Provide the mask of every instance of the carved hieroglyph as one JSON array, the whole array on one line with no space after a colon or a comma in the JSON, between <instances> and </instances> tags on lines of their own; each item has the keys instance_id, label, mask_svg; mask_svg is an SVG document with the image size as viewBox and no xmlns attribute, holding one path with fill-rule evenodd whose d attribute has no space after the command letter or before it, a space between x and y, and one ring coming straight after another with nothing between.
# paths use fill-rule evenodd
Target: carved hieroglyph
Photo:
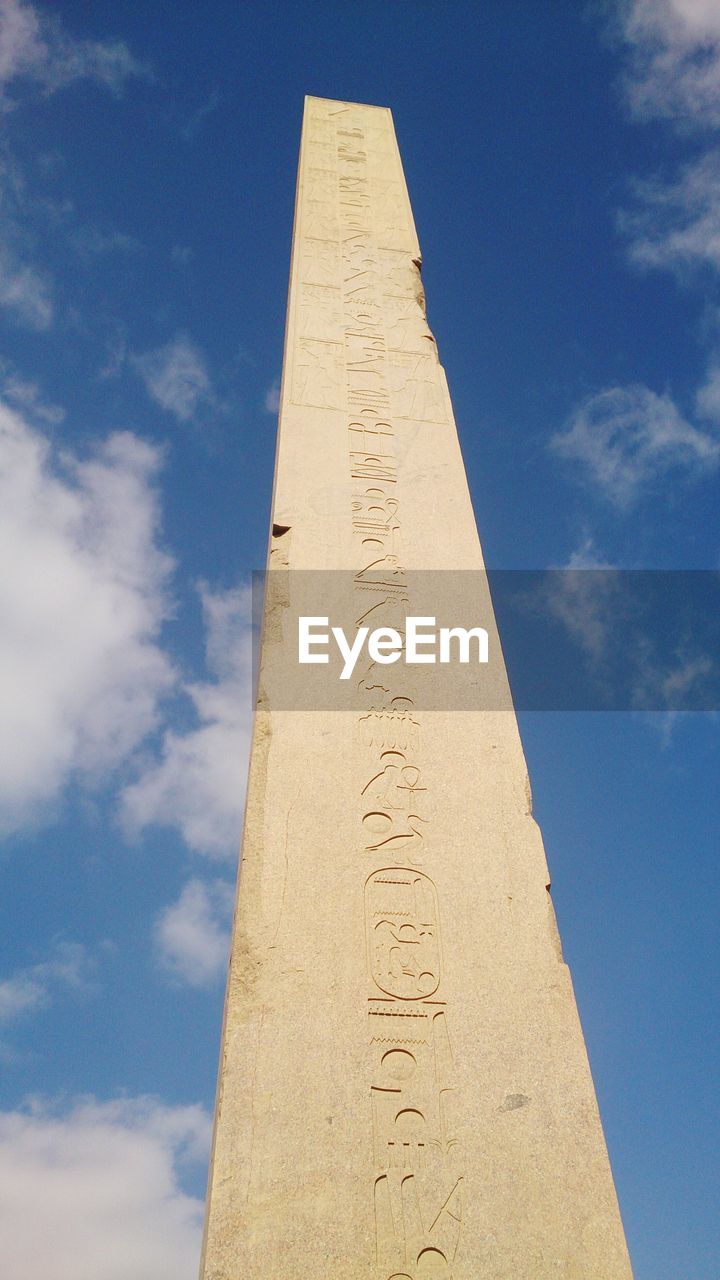
<instances>
[{"instance_id":1,"label":"carved hieroglyph","mask_svg":"<svg viewBox=\"0 0 720 1280\"><path fill-rule=\"evenodd\" d=\"M569 974L561 958L540 834L531 814L526 770L513 711L424 710L404 665L358 664L352 711L288 710L281 691L282 658L297 641L289 622L294 570L342 571L350 582L349 610L356 625L395 625L411 609L413 571L483 569L445 376L425 314L419 250L390 114L384 109L309 97L305 107L294 234L269 565L262 657L224 1027L201 1278L217 1280L629 1280L631 1271Z\"/></svg>"}]
</instances>

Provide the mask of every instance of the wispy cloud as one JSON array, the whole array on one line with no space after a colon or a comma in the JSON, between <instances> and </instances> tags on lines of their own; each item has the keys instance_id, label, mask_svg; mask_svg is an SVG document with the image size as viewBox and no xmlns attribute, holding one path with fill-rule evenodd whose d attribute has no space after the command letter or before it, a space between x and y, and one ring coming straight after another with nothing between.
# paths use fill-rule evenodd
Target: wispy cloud
<instances>
[{"instance_id":1,"label":"wispy cloud","mask_svg":"<svg viewBox=\"0 0 720 1280\"><path fill-rule=\"evenodd\" d=\"M60 940L56 943L49 958L33 965L18 969L9 976L0 980L0 1024L6 1024L23 1015L46 1007L61 990L86 990L94 971L94 965L85 947L78 943Z\"/></svg>"},{"instance_id":2,"label":"wispy cloud","mask_svg":"<svg viewBox=\"0 0 720 1280\"><path fill-rule=\"evenodd\" d=\"M3 137L0 161L0 307L20 326L38 330L48 329L54 318L53 283L46 268L37 261L40 243L60 234L77 253L88 260L109 252L134 250L138 243L124 232L85 225L76 215L71 200L34 196L29 192L23 168L13 156L8 139ZM134 58L123 41L91 41L75 39L66 31L58 17L23 0L0 0L0 113L19 106L34 96L52 94L81 79L98 84L117 96L130 78L149 77L149 69Z\"/></svg>"},{"instance_id":3,"label":"wispy cloud","mask_svg":"<svg viewBox=\"0 0 720 1280\"><path fill-rule=\"evenodd\" d=\"M156 942L161 963L168 972L195 987L208 986L222 976L226 970L229 946L229 927L233 902L233 887L223 880L205 881L194 878L185 885L178 900L163 911L156 922Z\"/></svg>"},{"instance_id":4,"label":"wispy cloud","mask_svg":"<svg viewBox=\"0 0 720 1280\"><path fill-rule=\"evenodd\" d=\"M720 463L720 437L689 423L669 395L659 395L642 385L610 388L588 398L574 410L565 429L552 437L550 445L557 454L577 464L583 477L602 496L620 507L628 507L652 489L660 479L672 472L687 476L714 471Z\"/></svg>"},{"instance_id":5,"label":"wispy cloud","mask_svg":"<svg viewBox=\"0 0 720 1280\"><path fill-rule=\"evenodd\" d=\"M538 576L538 582L522 602L523 607L560 623L578 651L583 666L597 686L597 705L653 713L652 721L669 743L675 721L691 709L715 714L718 670L715 617L716 591L711 584L711 573L704 584L693 571L684 580L681 572L642 570L625 571L609 563L588 536L560 569ZM580 693L596 706L593 688L585 684L581 668L574 670L572 656L564 655L565 681L570 671Z\"/></svg>"},{"instance_id":6,"label":"wispy cloud","mask_svg":"<svg viewBox=\"0 0 720 1280\"><path fill-rule=\"evenodd\" d=\"M674 172L633 181L634 205L620 214L620 227L628 237L632 260L645 267L667 269L682 274L697 266L720 270L720 150L712 134L720 124L720 8L715 0L627 0L617 6L617 26L627 54L625 85L631 112L640 120L660 119L685 136L691 145L695 139L695 151Z\"/></svg>"},{"instance_id":7,"label":"wispy cloud","mask_svg":"<svg viewBox=\"0 0 720 1280\"><path fill-rule=\"evenodd\" d=\"M186 245L177 244L172 247L171 254L171 259L173 263L179 266L185 266L193 259L193 251L191 247Z\"/></svg>"},{"instance_id":8,"label":"wispy cloud","mask_svg":"<svg viewBox=\"0 0 720 1280\"><path fill-rule=\"evenodd\" d=\"M39 330L47 329L51 323L54 312L52 283L47 274L35 264L34 257L37 247L35 221L38 214L46 225L47 216L54 223L60 212L54 205L35 201L29 196L25 177L4 139L0 147L0 304L9 318L23 327Z\"/></svg>"},{"instance_id":9,"label":"wispy cloud","mask_svg":"<svg viewBox=\"0 0 720 1280\"><path fill-rule=\"evenodd\" d=\"M134 237L116 229L104 229L88 224L82 224L70 233L70 242L80 257L90 261L100 257L115 253L126 254L137 254L142 248L141 243Z\"/></svg>"},{"instance_id":10,"label":"wispy cloud","mask_svg":"<svg viewBox=\"0 0 720 1280\"><path fill-rule=\"evenodd\" d=\"M628 238L631 259L643 268L669 269L682 278L697 267L720 271L720 149L710 149L683 166L674 178L667 180L656 177L631 183L637 204L619 213L618 221L620 229Z\"/></svg>"},{"instance_id":11,"label":"wispy cloud","mask_svg":"<svg viewBox=\"0 0 720 1280\"><path fill-rule=\"evenodd\" d=\"M163 409L185 423L192 419L201 404L212 399L212 390L204 356L198 347L187 336L178 335L173 341L157 349L132 357L132 362L143 381L151 399Z\"/></svg>"},{"instance_id":12,"label":"wispy cloud","mask_svg":"<svg viewBox=\"0 0 720 1280\"><path fill-rule=\"evenodd\" d=\"M129 78L151 78L150 68L136 59L122 40L98 41L75 39L63 26L57 17L20 0L0 0L0 103L6 107L12 103L11 90L23 84L35 84L45 93L52 93L75 81L85 79L97 82L115 94L120 93Z\"/></svg>"},{"instance_id":13,"label":"wispy cloud","mask_svg":"<svg viewBox=\"0 0 720 1280\"><path fill-rule=\"evenodd\" d=\"M31 329L42 330L49 327L53 316L53 306L51 298L51 286L36 268L19 260L9 247L0 245L0 307L4 307L23 325Z\"/></svg>"},{"instance_id":14,"label":"wispy cloud","mask_svg":"<svg viewBox=\"0 0 720 1280\"><path fill-rule=\"evenodd\" d=\"M629 101L634 114L641 119L667 118L682 128L709 128L720 124L720 9L715 0L622 0L617 7L617 20L621 35L629 50L630 60L626 83Z\"/></svg>"},{"instance_id":15,"label":"wispy cloud","mask_svg":"<svg viewBox=\"0 0 720 1280\"><path fill-rule=\"evenodd\" d=\"M198 134L206 118L216 110L220 101L220 93L216 87L211 92L206 100L194 111L179 131L185 141L192 141Z\"/></svg>"},{"instance_id":16,"label":"wispy cloud","mask_svg":"<svg viewBox=\"0 0 720 1280\"><path fill-rule=\"evenodd\" d=\"M695 403L696 414L701 418L720 425L720 362L717 355L713 355L707 367L705 378L696 392Z\"/></svg>"},{"instance_id":17,"label":"wispy cloud","mask_svg":"<svg viewBox=\"0 0 720 1280\"><path fill-rule=\"evenodd\" d=\"M720 9L715 0L622 0L614 6L615 27L626 53L625 87L631 111L639 120L662 119L701 145L674 173L635 178L631 185L635 203L618 215L619 227L627 238L631 261L645 268L669 270L683 280L702 267L713 272L720 270L720 149L708 143L708 130L720 123ZM697 389L694 415L682 410L668 391L660 393L642 385L614 386L592 396L575 408L566 427L551 439L552 450L577 464L578 472L596 491L619 507L629 507L671 475L682 479L714 473L720 462L720 438L715 428L720 419L720 366L712 354L705 382Z\"/></svg>"},{"instance_id":18,"label":"wispy cloud","mask_svg":"<svg viewBox=\"0 0 720 1280\"><path fill-rule=\"evenodd\" d=\"M98 372L97 376L99 380L113 379L119 376L125 365L128 355L128 348L126 334L124 328L119 322L115 322L115 330L105 344L105 362Z\"/></svg>"},{"instance_id":19,"label":"wispy cloud","mask_svg":"<svg viewBox=\"0 0 720 1280\"><path fill-rule=\"evenodd\" d=\"M210 1135L210 1118L200 1106L171 1107L149 1097L105 1102L83 1098L63 1112L47 1103L35 1103L25 1109L0 1113L0 1233L3 1239L3 1262L8 1275L49 1280L76 1280L80 1275L103 1280L196 1280L203 1215L202 1202L182 1189L186 1170L206 1162Z\"/></svg>"},{"instance_id":20,"label":"wispy cloud","mask_svg":"<svg viewBox=\"0 0 720 1280\"><path fill-rule=\"evenodd\" d=\"M238 849L251 721L250 675L251 671L250 590L243 588L215 594L204 586L200 587L207 630L207 663L214 680L186 685L186 691L194 705L198 726L183 733L166 731L160 759L146 766L141 776L123 792L122 818L129 832L137 832L152 823L177 828L190 849L216 857L233 859Z\"/></svg>"},{"instance_id":21,"label":"wispy cloud","mask_svg":"<svg viewBox=\"0 0 720 1280\"><path fill-rule=\"evenodd\" d=\"M612 629L611 620L620 602L619 586L622 576L604 557L591 537L586 537L570 556L561 574L552 574L551 589L541 589L540 596L543 607L554 617L561 622L589 660L594 664L601 662L607 650L608 639ZM604 572L587 572L600 569Z\"/></svg>"},{"instance_id":22,"label":"wispy cloud","mask_svg":"<svg viewBox=\"0 0 720 1280\"><path fill-rule=\"evenodd\" d=\"M9 406L0 405L0 648L0 826L11 829L38 818L43 805L56 799L69 776L78 771L89 778L117 765L157 723L159 701L175 681L170 663L158 644L159 629L169 610L167 589L172 563L158 545L159 503L153 484L161 454L128 432L111 436L88 458L53 453L45 437Z\"/></svg>"},{"instance_id":23,"label":"wispy cloud","mask_svg":"<svg viewBox=\"0 0 720 1280\"><path fill-rule=\"evenodd\" d=\"M280 402L280 379L275 379L265 395L264 406L266 412L274 415L278 413Z\"/></svg>"},{"instance_id":24,"label":"wispy cloud","mask_svg":"<svg viewBox=\"0 0 720 1280\"><path fill-rule=\"evenodd\" d=\"M23 378L9 363L0 360L0 388L2 396L16 409L27 415L31 421L52 427L60 424L65 418L65 412L60 406L47 402L44 398L38 385L34 382Z\"/></svg>"}]
</instances>

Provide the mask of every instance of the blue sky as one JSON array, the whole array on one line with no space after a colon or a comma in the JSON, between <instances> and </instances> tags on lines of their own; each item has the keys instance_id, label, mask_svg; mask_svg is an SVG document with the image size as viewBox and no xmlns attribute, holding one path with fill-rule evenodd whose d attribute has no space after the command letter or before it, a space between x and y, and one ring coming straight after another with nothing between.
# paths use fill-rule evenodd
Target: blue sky
<instances>
[{"instance_id":1,"label":"blue sky","mask_svg":"<svg viewBox=\"0 0 720 1280\"><path fill-rule=\"evenodd\" d=\"M306 93L391 105L424 254L429 316L448 375L486 559L496 569L604 563L636 568L717 568L720 449L720 9L715 0L630 0L585 8L567 0L466 3L137 3L36 5L0 0L0 819L4 833L0 911L0 1232L10 1274L58 1280L190 1280L196 1269L249 721L247 610L250 572L264 563L302 97ZM716 1280L720 1270L717 1218L717 721L708 716L525 713L521 725L567 961L571 964L637 1280Z\"/></svg>"}]
</instances>

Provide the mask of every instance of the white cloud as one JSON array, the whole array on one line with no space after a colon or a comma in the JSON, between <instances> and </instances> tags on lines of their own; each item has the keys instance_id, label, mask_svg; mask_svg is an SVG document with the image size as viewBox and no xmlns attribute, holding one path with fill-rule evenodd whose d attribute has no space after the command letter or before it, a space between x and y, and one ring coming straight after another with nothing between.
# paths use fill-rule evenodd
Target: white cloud
<instances>
[{"instance_id":1,"label":"white cloud","mask_svg":"<svg viewBox=\"0 0 720 1280\"><path fill-rule=\"evenodd\" d=\"M643 267L666 268L682 274L689 268L702 265L720 271L720 150L712 149L695 158L681 169L673 181L664 181L656 178L632 183L637 204L634 209L621 213L619 220L620 229L630 238L630 253L633 260Z\"/></svg>"},{"instance_id":2,"label":"white cloud","mask_svg":"<svg viewBox=\"0 0 720 1280\"><path fill-rule=\"evenodd\" d=\"M204 358L197 346L185 336L179 335L173 341L158 349L133 357L133 363L144 382L149 395L160 407L173 414L182 422L187 422L193 417L200 403L211 398L210 382Z\"/></svg>"},{"instance_id":3,"label":"white cloud","mask_svg":"<svg viewBox=\"0 0 720 1280\"><path fill-rule=\"evenodd\" d=\"M129 77L149 77L149 70L132 56L126 44L118 40L95 41L75 39L65 31L56 16L46 14L22 0L0 0L0 97L8 104L7 90L16 81L34 82L46 93L51 93L75 81L83 79L93 80L117 95Z\"/></svg>"},{"instance_id":4,"label":"white cloud","mask_svg":"<svg viewBox=\"0 0 720 1280\"><path fill-rule=\"evenodd\" d=\"M674 177L657 177L633 183L636 207L620 215L620 228L629 235L631 257L641 265L683 272L690 266L704 265L720 270L720 150L709 142L708 132L720 125L720 6L716 0L626 0L617 7L619 31L630 57L626 82L631 110L640 119L664 118L687 135L698 134L704 139L701 150L680 167Z\"/></svg>"},{"instance_id":5,"label":"white cloud","mask_svg":"<svg viewBox=\"0 0 720 1280\"><path fill-rule=\"evenodd\" d=\"M0 1235L3 1241L3 1268L8 1276L60 1280L197 1280L203 1208L201 1201L183 1191L182 1178L187 1164L206 1160L211 1120L199 1106L168 1107L153 1099L141 1098L102 1103L83 1099L61 1116L45 1105L22 1111L0 1113Z\"/></svg>"},{"instance_id":6,"label":"white cloud","mask_svg":"<svg viewBox=\"0 0 720 1280\"><path fill-rule=\"evenodd\" d=\"M233 902L233 888L227 882L219 880L207 882L194 878L185 885L178 900L163 911L156 923L156 941L162 965L170 972L196 987L209 985L225 973L229 949L229 927Z\"/></svg>"},{"instance_id":7,"label":"white cloud","mask_svg":"<svg viewBox=\"0 0 720 1280\"><path fill-rule=\"evenodd\" d=\"M94 967L85 948L80 944L67 941L57 941L49 959L15 971L10 977L0 980L0 1023L7 1023L24 1014L47 1006L56 992L63 987L78 990L86 989Z\"/></svg>"},{"instance_id":8,"label":"white cloud","mask_svg":"<svg viewBox=\"0 0 720 1280\"><path fill-rule=\"evenodd\" d=\"M566 565L561 566L567 570L598 569L610 570L616 567L606 560L598 549L592 536L586 535L580 545L571 553Z\"/></svg>"},{"instance_id":9,"label":"white cloud","mask_svg":"<svg viewBox=\"0 0 720 1280\"><path fill-rule=\"evenodd\" d=\"M632 58L627 87L632 110L640 118L668 118L685 128L707 128L720 124L720 7L715 0L621 0L618 11L621 32L630 49Z\"/></svg>"},{"instance_id":10,"label":"white cloud","mask_svg":"<svg viewBox=\"0 0 720 1280\"><path fill-rule=\"evenodd\" d=\"M173 685L174 672L157 643L158 630L168 611L166 588L172 562L157 546L159 507L152 481L160 460L158 451L128 432L113 435L86 461L66 453L55 459L45 438L15 412L0 403L0 673L0 824L11 829L38 818L43 805L54 800L74 770L90 777L118 764L157 723L159 698Z\"/></svg>"},{"instance_id":11,"label":"white cloud","mask_svg":"<svg viewBox=\"0 0 720 1280\"><path fill-rule=\"evenodd\" d=\"M581 554L575 553L571 558L564 572L552 575L548 587L541 593L542 602L548 613L563 623L570 635L593 665L601 664L606 657L614 632L624 621L622 579L620 572L607 565L587 563Z\"/></svg>"},{"instance_id":12,"label":"white cloud","mask_svg":"<svg viewBox=\"0 0 720 1280\"><path fill-rule=\"evenodd\" d=\"M150 764L140 778L124 791L122 813L127 829L135 832L152 823L178 828L190 849L217 857L234 858L238 847L251 723L250 688L251 663L250 592L244 588L214 594L205 586L200 587L207 630L207 662L215 680L186 686L195 708L199 726L184 733L166 732L160 760Z\"/></svg>"},{"instance_id":13,"label":"white cloud","mask_svg":"<svg viewBox=\"0 0 720 1280\"><path fill-rule=\"evenodd\" d=\"M629 506L670 472L699 473L713 471L720 462L720 438L687 422L669 395L659 395L642 385L609 388L589 398L575 409L566 429L551 438L551 448L560 455L580 464L586 478L605 497L619 506Z\"/></svg>"}]
</instances>

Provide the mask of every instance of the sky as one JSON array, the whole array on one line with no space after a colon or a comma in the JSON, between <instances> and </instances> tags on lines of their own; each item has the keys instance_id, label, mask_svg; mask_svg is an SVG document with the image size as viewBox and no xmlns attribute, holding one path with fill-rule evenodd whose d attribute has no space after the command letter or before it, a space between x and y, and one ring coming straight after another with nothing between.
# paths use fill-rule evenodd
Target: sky
<instances>
[{"instance_id":1,"label":"sky","mask_svg":"<svg viewBox=\"0 0 720 1280\"><path fill-rule=\"evenodd\" d=\"M0 1239L9 1274L35 1280L189 1280L196 1275L250 715L249 575L265 561L298 144L304 93L391 106L423 252L429 318L446 368L486 560L493 569L596 565L651 569L717 569L720 408L720 6L716 0L638 0L579 6L574 0L214 2L115 0L113 6L0 0L0 872ZM717 718L712 715L526 712L519 719L566 957L572 970L636 1280L718 1280L718 1171Z\"/></svg>"}]
</instances>

